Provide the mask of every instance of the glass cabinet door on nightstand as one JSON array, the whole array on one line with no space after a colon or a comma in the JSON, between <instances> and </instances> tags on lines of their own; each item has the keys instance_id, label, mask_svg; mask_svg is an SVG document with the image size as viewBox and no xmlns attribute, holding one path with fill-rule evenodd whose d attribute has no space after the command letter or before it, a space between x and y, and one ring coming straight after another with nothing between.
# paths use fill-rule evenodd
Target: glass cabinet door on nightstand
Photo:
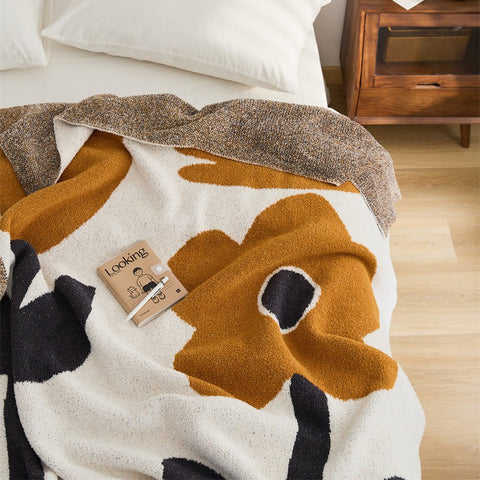
<instances>
[{"instance_id":1,"label":"glass cabinet door on nightstand","mask_svg":"<svg viewBox=\"0 0 480 480\"><path fill-rule=\"evenodd\" d=\"M465 76L478 76L480 72L479 36L480 32L480 27L451 26L447 27L418 27L405 25L403 26L381 26L378 31L377 52L375 66L375 82L377 86L387 83L385 77L395 76L398 84L398 76L404 76L401 83L406 86L429 85L441 87L458 86L458 80L452 77Z\"/></svg>"},{"instance_id":2,"label":"glass cabinet door on nightstand","mask_svg":"<svg viewBox=\"0 0 480 480\"><path fill-rule=\"evenodd\" d=\"M401 87L431 86L436 87L480 87L480 28L478 15L452 14L420 14L413 15L391 14L368 14L366 20L365 45L373 47L365 49L362 83L367 86L374 87L392 86Z\"/></svg>"}]
</instances>

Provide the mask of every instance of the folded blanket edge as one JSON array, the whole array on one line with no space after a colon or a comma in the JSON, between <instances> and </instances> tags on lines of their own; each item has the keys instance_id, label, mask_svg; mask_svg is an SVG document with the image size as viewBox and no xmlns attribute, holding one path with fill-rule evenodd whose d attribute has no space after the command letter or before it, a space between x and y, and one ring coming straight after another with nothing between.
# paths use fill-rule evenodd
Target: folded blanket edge
<instances>
[{"instance_id":1,"label":"folded blanket edge","mask_svg":"<svg viewBox=\"0 0 480 480\"><path fill-rule=\"evenodd\" d=\"M198 110L173 94L161 94L121 97L106 94L93 96L74 104L60 103L13 107L0 110L0 146L11 163L20 182L28 194L55 183L60 175L61 163L55 138L54 121L62 121L72 125L89 127L147 143L179 147L191 147L234 160L260 165L337 185L350 181L359 189L375 217L380 230L386 236L395 219L393 204L401 197L393 168L393 162L387 151L360 125L346 117L327 108L265 100L237 99L208 105Z\"/></svg>"}]
</instances>

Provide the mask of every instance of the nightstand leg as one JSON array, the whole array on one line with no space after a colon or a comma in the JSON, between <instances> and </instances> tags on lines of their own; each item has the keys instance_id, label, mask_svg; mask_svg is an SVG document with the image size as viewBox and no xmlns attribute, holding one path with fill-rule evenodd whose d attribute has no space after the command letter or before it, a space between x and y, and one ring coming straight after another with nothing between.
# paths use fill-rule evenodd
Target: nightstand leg
<instances>
[{"instance_id":1,"label":"nightstand leg","mask_svg":"<svg viewBox=\"0 0 480 480\"><path fill-rule=\"evenodd\" d=\"M470 144L470 135L471 125L469 124L462 124L460 125L461 139L461 145L465 148L469 148Z\"/></svg>"}]
</instances>

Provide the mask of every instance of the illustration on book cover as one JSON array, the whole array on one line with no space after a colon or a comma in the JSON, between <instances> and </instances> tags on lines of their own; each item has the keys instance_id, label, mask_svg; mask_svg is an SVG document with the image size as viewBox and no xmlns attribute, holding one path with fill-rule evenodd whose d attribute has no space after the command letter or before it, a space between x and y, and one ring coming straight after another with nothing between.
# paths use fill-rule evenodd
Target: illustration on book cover
<instances>
[{"instance_id":1,"label":"illustration on book cover","mask_svg":"<svg viewBox=\"0 0 480 480\"><path fill-rule=\"evenodd\" d=\"M142 326L184 298L188 292L171 270L161 262L159 258L146 241L140 241L108 262L98 267L97 272L107 285L128 314L127 320L133 319L137 326Z\"/></svg>"},{"instance_id":2,"label":"illustration on book cover","mask_svg":"<svg viewBox=\"0 0 480 480\"><path fill-rule=\"evenodd\" d=\"M144 273L142 268L136 267L133 271L133 275L137 276L137 285L144 293L148 293L151 289L152 290L157 286L157 282L153 276L147 273ZM155 294L152 298L153 303L158 303L160 300L165 299L165 295L161 290L159 293ZM130 287L126 290L128 290L135 287Z\"/></svg>"}]
</instances>

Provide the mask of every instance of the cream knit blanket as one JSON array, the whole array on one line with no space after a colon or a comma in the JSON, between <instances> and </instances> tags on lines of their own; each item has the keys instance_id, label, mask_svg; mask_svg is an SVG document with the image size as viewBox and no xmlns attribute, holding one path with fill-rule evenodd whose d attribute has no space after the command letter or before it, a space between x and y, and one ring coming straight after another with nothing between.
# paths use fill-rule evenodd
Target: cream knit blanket
<instances>
[{"instance_id":1,"label":"cream knit blanket","mask_svg":"<svg viewBox=\"0 0 480 480\"><path fill-rule=\"evenodd\" d=\"M388 230L394 219L393 203L400 197L389 155L362 127L327 109L264 101L234 100L197 110L171 94L122 98L101 95L73 105L55 104L20 107L0 111L0 209L0 282L2 289L0 335L0 477L16 479L243 479L414 480L420 478L419 446L425 422L422 409L405 373L391 357L388 336L391 316L396 300L396 282L389 253ZM96 273L98 266L144 238L190 292L184 300L141 329L125 321L125 312Z\"/></svg>"}]
</instances>

